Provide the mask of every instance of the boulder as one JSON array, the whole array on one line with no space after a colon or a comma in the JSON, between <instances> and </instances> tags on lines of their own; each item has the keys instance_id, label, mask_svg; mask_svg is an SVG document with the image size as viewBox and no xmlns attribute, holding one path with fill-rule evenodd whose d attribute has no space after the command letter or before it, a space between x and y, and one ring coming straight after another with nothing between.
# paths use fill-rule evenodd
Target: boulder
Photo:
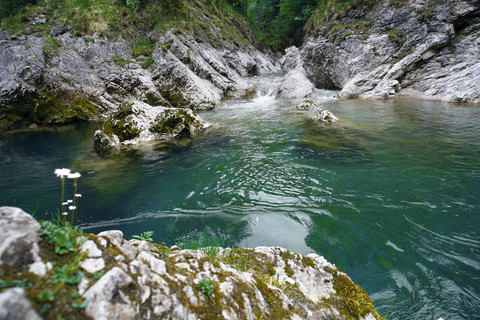
<instances>
[{"instance_id":1,"label":"boulder","mask_svg":"<svg viewBox=\"0 0 480 320\"><path fill-rule=\"evenodd\" d=\"M36 220L30 215L18 208L12 207L0 207L0 266L5 265L16 268L20 270L26 266L35 262L40 261L38 254L39 250L38 245L39 238L38 233L40 226Z\"/></svg>"},{"instance_id":2,"label":"boulder","mask_svg":"<svg viewBox=\"0 0 480 320\"><path fill-rule=\"evenodd\" d=\"M286 74L283 80L278 89L278 97L286 99L305 98L311 95L314 91L314 86L306 77L304 72L300 69L293 69Z\"/></svg>"},{"instance_id":3,"label":"boulder","mask_svg":"<svg viewBox=\"0 0 480 320\"><path fill-rule=\"evenodd\" d=\"M163 56L160 61L156 61L156 66L153 75L153 81L163 96L171 103L173 107L181 108L200 109L210 109L216 107L220 102L222 92L209 81L198 76L187 66L183 63L174 55L170 51Z\"/></svg>"},{"instance_id":4,"label":"boulder","mask_svg":"<svg viewBox=\"0 0 480 320\"><path fill-rule=\"evenodd\" d=\"M116 147L130 145L137 145L145 142L163 140L170 140L182 137L190 137L198 132L207 128L211 125L195 114L192 110L188 109L157 107L151 106L142 102L137 101L122 106L110 116L104 124L101 130L96 130L94 138L94 148L98 153L102 153Z\"/></svg>"},{"instance_id":5,"label":"boulder","mask_svg":"<svg viewBox=\"0 0 480 320\"><path fill-rule=\"evenodd\" d=\"M0 320L40 320L42 319L33 308L30 302L25 293L24 289L20 288L10 288L0 293Z\"/></svg>"}]
</instances>

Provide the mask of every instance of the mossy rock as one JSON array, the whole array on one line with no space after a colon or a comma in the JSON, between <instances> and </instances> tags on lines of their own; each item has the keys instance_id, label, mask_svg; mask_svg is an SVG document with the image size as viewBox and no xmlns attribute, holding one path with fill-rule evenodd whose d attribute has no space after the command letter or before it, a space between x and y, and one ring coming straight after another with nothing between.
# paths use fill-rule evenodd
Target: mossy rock
<instances>
[{"instance_id":1,"label":"mossy rock","mask_svg":"<svg viewBox=\"0 0 480 320\"><path fill-rule=\"evenodd\" d=\"M189 113L189 110L176 109L166 109L163 114L159 114L155 120L155 124L150 128L150 131L158 133L167 134L173 134L181 136L189 136L191 133L191 128L197 120Z\"/></svg>"},{"instance_id":2,"label":"mossy rock","mask_svg":"<svg viewBox=\"0 0 480 320\"><path fill-rule=\"evenodd\" d=\"M131 105L122 105L113 116L106 121L104 125L102 130L105 134L110 135L114 134L118 136L120 142L127 140L133 139L139 136L140 131L131 120L129 116L134 115L134 111Z\"/></svg>"}]
</instances>

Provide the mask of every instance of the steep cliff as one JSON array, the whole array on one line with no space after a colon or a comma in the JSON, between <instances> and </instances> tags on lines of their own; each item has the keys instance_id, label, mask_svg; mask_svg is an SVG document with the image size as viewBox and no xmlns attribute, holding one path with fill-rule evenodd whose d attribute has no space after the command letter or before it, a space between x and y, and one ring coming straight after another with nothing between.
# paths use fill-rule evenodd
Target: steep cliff
<instances>
[{"instance_id":1,"label":"steep cliff","mask_svg":"<svg viewBox=\"0 0 480 320\"><path fill-rule=\"evenodd\" d=\"M40 224L20 209L0 206L0 320L43 319L247 319L381 319L365 291L353 283L347 275L317 254L300 255L278 247L259 247L251 249L209 247L198 250L182 250L177 247L170 248L145 241L124 239L121 231L106 231L97 235L81 233L77 230L44 221Z\"/></svg>"},{"instance_id":2,"label":"steep cliff","mask_svg":"<svg viewBox=\"0 0 480 320\"><path fill-rule=\"evenodd\" d=\"M3 30L0 35L0 132L32 125L54 125L101 118L115 112L121 105L143 102L153 106L204 109L216 107L222 98L248 96L252 90L242 77L258 74L280 71L269 56L262 53L253 46L254 40L245 18L233 11L218 8L208 1L179 2L183 6L175 12L170 5L167 10L153 2L146 8L129 8L114 1L106 0L96 2L84 1L88 6L83 8L70 0L53 8L49 2L28 8L18 19L23 23L16 24L10 20L4 20L2 26L8 27L10 31Z\"/></svg>"},{"instance_id":3,"label":"steep cliff","mask_svg":"<svg viewBox=\"0 0 480 320\"><path fill-rule=\"evenodd\" d=\"M302 63L308 77L317 87L342 89L338 97L345 98L387 98L400 95L413 97L419 99L432 99L453 102L463 102L480 103L480 2L476 0L452 1L424 0L360 0L350 1L330 0L321 3L307 25L308 34L301 51Z\"/></svg>"}]
</instances>

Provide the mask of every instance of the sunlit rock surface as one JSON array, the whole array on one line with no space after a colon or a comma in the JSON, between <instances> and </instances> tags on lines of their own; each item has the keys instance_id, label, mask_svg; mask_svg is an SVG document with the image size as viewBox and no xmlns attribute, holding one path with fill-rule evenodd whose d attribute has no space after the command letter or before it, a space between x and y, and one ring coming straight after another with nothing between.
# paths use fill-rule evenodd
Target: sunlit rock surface
<instances>
[{"instance_id":1,"label":"sunlit rock surface","mask_svg":"<svg viewBox=\"0 0 480 320\"><path fill-rule=\"evenodd\" d=\"M144 241L124 239L122 232L113 230L95 235L91 234L75 235L83 239L79 243L77 252L61 256L53 253L54 247L40 240L40 255L59 265L65 262L72 274L81 268L82 273L75 283L63 283L53 299L44 301L38 293L49 289L57 277L58 269L44 277L34 289L4 289L0 294L0 319L37 319L60 315L65 318L120 319L258 319L381 319L365 291L353 283L348 276L318 254L304 256L279 247L258 247L253 249L227 248L206 248L199 250L181 250L177 247L170 248ZM36 281L35 276L24 273L27 266L17 269L6 268L3 264L1 271L2 278L19 280L23 277ZM35 233L39 228L38 223L27 214L17 208L1 207L0 217L13 214L32 222ZM89 260L101 259L108 262L95 269L85 267ZM82 307L69 307L76 302ZM13 318L8 318L13 312L17 312ZM16 311L22 303L21 313ZM5 219L0 218L0 223L5 223Z\"/></svg>"}]
</instances>

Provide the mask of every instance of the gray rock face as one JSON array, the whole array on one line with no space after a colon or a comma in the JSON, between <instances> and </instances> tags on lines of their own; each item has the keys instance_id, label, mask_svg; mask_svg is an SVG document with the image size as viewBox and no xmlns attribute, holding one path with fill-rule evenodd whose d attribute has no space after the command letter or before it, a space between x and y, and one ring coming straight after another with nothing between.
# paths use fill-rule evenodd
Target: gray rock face
<instances>
[{"instance_id":1,"label":"gray rock face","mask_svg":"<svg viewBox=\"0 0 480 320\"><path fill-rule=\"evenodd\" d=\"M80 38L71 37L64 27L55 27L50 37L37 38L33 36L14 40L7 35L1 36L7 40L0 40L0 113L6 113L23 118L38 118L33 100L47 96L51 99L60 99L66 94L87 99L105 115L112 113L122 104L140 101L154 106L208 109L217 106L223 97L241 97L249 94L253 89L242 77L250 75L277 72L281 70L274 64L273 60L252 47L227 44L220 48L216 48L206 43L200 43L188 36L169 32L164 36L157 36L157 47L150 60L153 64L141 67L141 59L135 60L132 56L132 44L120 38L116 41L110 41L96 36ZM60 111L65 101L59 101Z\"/></svg>"},{"instance_id":2,"label":"gray rock face","mask_svg":"<svg viewBox=\"0 0 480 320\"><path fill-rule=\"evenodd\" d=\"M319 88L339 88L343 90L338 95L342 98L386 99L400 93L406 94L417 92L416 97L454 102L480 103L480 44L478 40L480 35L478 18L480 14L478 0L466 1L433 1L426 3L422 1L412 1L397 8L382 0L374 7L368 7L368 3L362 4L351 10L333 24L327 23L308 38L301 52L303 65L307 73L307 77Z\"/></svg>"},{"instance_id":3,"label":"gray rock face","mask_svg":"<svg viewBox=\"0 0 480 320\"><path fill-rule=\"evenodd\" d=\"M41 320L41 318L32 307L31 304L26 295L24 289L20 288L11 288L4 291L0 293L0 320Z\"/></svg>"},{"instance_id":4,"label":"gray rock face","mask_svg":"<svg viewBox=\"0 0 480 320\"><path fill-rule=\"evenodd\" d=\"M36 220L30 215L17 208L11 207L0 207L0 266L7 265L18 268L21 268L27 265L40 260L38 256L39 249L38 244L39 237L38 234L40 227Z\"/></svg>"}]
</instances>

